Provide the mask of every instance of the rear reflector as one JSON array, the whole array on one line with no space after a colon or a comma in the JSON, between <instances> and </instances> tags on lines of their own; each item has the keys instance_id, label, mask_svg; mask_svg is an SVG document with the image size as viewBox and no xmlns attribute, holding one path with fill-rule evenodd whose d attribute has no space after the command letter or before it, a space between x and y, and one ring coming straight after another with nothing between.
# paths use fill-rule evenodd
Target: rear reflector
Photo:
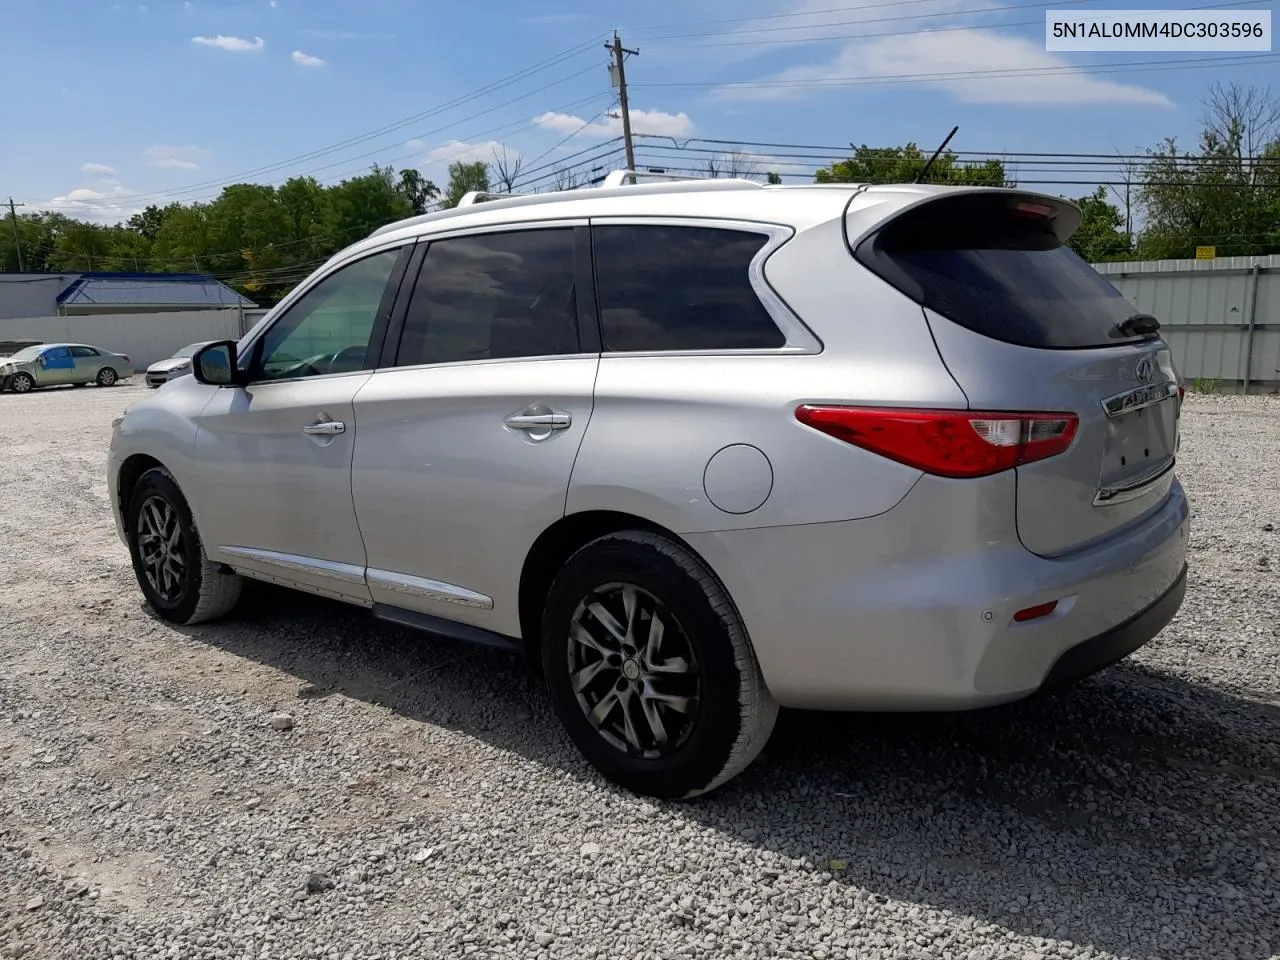
<instances>
[{"instance_id":1,"label":"rear reflector","mask_svg":"<svg viewBox=\"0 0 1280 960\"><path fill-rule=\"evenodd\" d=\"M1061 454L1069 448L1078 430L1078 416L1068 413L1026 413L804 405L795 410L798 421L826 434L936 476L952 478L973 478L986 476Z\"/></svg>"},{"instance_id":2,"label":"rear reflector","mask_svg":"<svg viewBox=\"0 0 1280 960\"><path fill-rule=\"evenodd\" d=\"M1049 602L1026 608L1015 613L1013 619L1018 622L1024 622L1044 617L1050 614L1056 609L1058 601L1054 600Z\"/></svg>"}]
</instances>

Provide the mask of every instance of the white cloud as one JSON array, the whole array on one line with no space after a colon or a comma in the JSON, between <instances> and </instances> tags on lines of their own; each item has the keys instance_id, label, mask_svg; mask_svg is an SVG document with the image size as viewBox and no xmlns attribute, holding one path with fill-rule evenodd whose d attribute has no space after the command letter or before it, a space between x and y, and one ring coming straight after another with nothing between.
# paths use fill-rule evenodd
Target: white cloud
<instances>
[{"instance_id":1,"label":"white cloud","mask_svg":"<svg viewBox=\"0 0 1280 960\"><path fill-rule=\"evenodd\" d=\"M270 0L269 5L272 9L278 8L278 0Z\"/></svg>"},{"instance_id":2,"label":"white cloud","mask_svg":"<svg viewBox=\"0 0 1280 960\"><path fill-rule=\"evenodd\" d=\"M265 46L264 40L260 37L256 37L252 40L234 36L217 35L212 37L202 36L193 37L192 42L198 45L215 47L230 52L261 52Z\"/></svg>"},{"instance_id":3,"label":"white cloud","mask_svg":"<svg viewBox=\"0 0 1280 960\"><path fill-rule=\"evenodd\" d=\"M108 165L90 162L81 165L81 172L88 175L101 176L113 176L117 174L116 170Z\"/></svg>"},{"instance_id":4,"label":"white cloud","mask_svg":"<svg viewBox=\"0 0 1280 960\"><path fill-rule=\"evenodd\" d=\"M809 98L824 90L854 90L863 84L853 83L846 85L823 81L867 79L868 85L883 77L910 77L911 86L923 85L942 90L958 101L973 103L1170 105L1168 98L1156 90L1096 77L1045 51L1039 43L984 29L961 31L936 31L846 43L835 58L823 63L791 68L764 78L766 85L756 86L727 84L716 89L715 96L722 100L796 100ZM991 71L1012 71L981 76L970 76ZM916 79L935 74L939 79Z\"/></svg>"},{"instance_id":5,"label":"white cloud","mask_svg":"<svg viewBox=\"0 0 1280 960\"><path fill-rule=\"evenodd\" d=\"M147 157L147 165L155 168L179 170L194 170L199 169L201 160L207 155L208 151L203 148L192 146L173 146L157 145L148 148L145 152Z\"/></svg>"},{"instance_id":6,"label":"white cloud","mask_svg":"<svg viewBox=\"0 0 1280 960\"><path fill-rule=\"evenodd\" d=\"M301 51L295 50L292 54L292 59L295 64L300 66L313 68L318 67L323 67L327 65L327 61L315 56L307 54Z\"/></svg>"},{"instance_id":7,"label":"white cloud","mask_svg":"<svg viewBox=\"0 0 1280 960\"><path fill-rule=\"evenodd\" d=\"M423 142L414 140L409 142L410 149L423 149L421 163L428 165L447 165L454 162L468 163L477 161L492 162L496 150L500 155L505 147L498 141L488 141L479 143L455 140L428 150Z\"/></svg>"},{"instance_id":8,"label":"white cloud","mask_svg":"<svg viewBox=\"0 0 1280 960\"><path fill-rule=\"evenodd\" d=\"M622 134L622 125L619 117L606 117L588 124L584 118L562 113L548 112L535 118L534 122L543 128L566 136L577 131L579 136L614 137ZM661 136L685 136L693 131L693 122L686 113L672 114L657 110L633 109L630 114L633 133Z\"/></svg>"},{"instance_id":9,"label":"white cloud","mask_svg":"<svg viewBox=\"0 0 1280 960\"><path fill-rule=\"evenodd\" d=\"M129 201L134 192L116 184L104 191L85 187L76 188L63 195L44 201L33 202L31 206L42 210L61 213L75 218L104 223L116 223L133 215L140 209Z\"/></svg>"}]
</instances>

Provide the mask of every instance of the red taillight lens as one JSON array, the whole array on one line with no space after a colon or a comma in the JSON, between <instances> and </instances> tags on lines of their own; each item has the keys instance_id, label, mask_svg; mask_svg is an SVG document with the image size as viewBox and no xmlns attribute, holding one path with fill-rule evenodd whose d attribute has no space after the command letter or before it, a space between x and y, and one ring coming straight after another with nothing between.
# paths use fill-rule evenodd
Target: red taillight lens
<instances>
[{"instance_id":1,"label":"red taillight lens","mask_svg":"<svg viewBox=\"0 0 1280 960\"><path fill-rule=\"evenodd\" d=\"M131 357L128 355L122 355L126 362L132 362Z\"/></svg>"},{"instance_id":2,"label":"red taillight lens","mask_svg":"<svg viewBox=\"0 0 1280 960\"><path fill-rule=\"evenodd\" d=\"M1017 622L1026 622L1032 620L1041 618L1053 613L1057 606L1058 601L1055 600L1020 610L1015 613L1013 619Z\"/></svg>"},{"instance_id":3,"label":"red taillight lens","mask_svg":"<svg viewBox=\"0 0 1280 960\"><path fill-rule=\"evenodd\" d=\"M801 405L796 411L797 420L828 435L937 476L953 478L973 478L985 476L1060 454L1069 448L1078 430L1078 416L1068 413L1020 413Z\"/></svg>"}]
</instances>

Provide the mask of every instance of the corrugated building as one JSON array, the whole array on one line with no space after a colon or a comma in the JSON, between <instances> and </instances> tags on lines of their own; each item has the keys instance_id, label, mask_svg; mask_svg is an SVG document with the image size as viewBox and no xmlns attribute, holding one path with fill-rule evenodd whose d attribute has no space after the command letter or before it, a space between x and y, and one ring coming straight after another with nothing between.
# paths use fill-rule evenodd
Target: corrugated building
<instances>
[{"instance_id":1,"label":"corrugated building","mask_svg":"<svg viewBox=\"0 0 1280 960\"><path fill-rule=\"evenodd\" d=\"M101 314L131 314L236 308L253 309L257 305L213 277L194 274L94 273L27 274L0 273L0 319Z\"/></svg>"}]
</instances>

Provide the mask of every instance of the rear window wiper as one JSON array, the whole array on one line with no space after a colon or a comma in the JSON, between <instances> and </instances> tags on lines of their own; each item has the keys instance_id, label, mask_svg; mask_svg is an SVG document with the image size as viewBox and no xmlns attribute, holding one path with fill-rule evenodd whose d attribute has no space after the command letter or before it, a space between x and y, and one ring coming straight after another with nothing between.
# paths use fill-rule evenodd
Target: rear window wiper
<instances>
[{"instance_id":1,"label":"rear window wiper","mask_svg":"<svg viewBox=\"0 0 1280 960\"><path fill-rule=\"evenodd\" d=\"M1147 313L1135 313L1118 324L1116 329L1120 337L1145 336L1155 335L1161 327L1157 318Z\"/></svg>"}]
</instances>

